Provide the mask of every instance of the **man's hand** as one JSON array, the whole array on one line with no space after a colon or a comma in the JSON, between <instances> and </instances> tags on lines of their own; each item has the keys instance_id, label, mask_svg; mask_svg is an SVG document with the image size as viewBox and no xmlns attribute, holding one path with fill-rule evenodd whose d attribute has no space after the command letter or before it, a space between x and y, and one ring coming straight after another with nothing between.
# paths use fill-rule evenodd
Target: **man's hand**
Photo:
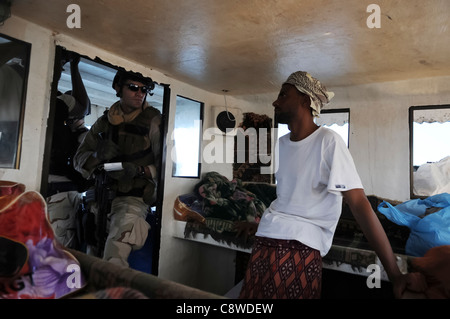
<instances>
[{"instance_id":1,"label":"man's hand","mask_svg":"<svg viewBox=\"0 0 450 319\"><path fill-rule=\"evenodd\" d=\"M237 231L236 237L238 237L243 236L245 241L247 242L250 237L254 236L256 232L258 227L258 223L254 222L242 221L237 221L239 222L235 222L235 228Z\"/></svg>"},{"instance_id":2,"label":"man's hand","mask_svg":"<svg viewBox=\"0 0 450 319\"><path fill-rule=\"evenodd\" d=\"M401 298L408 298L414 296L415 299L418 296L424 296L424 292L425 292L427 288L427 284L425 278L421 273L417 272L412 272L414 273L409 273L401 275L392 282L393 286L394 297L398 299Z\"/></svg>"},{"instance_id":3,"label":"man's hand","mask_svg":"<svg viewBox=\"0 0 450 319\"><path fill-rule=\"evenodd\" d=\"M99 142L98 145L97 150L94 154L95 157L101 162L103 162L108 161L117 156L120 154L120 149L118 145L112 141L108 139Z\"/></svg>"}]
</instances>

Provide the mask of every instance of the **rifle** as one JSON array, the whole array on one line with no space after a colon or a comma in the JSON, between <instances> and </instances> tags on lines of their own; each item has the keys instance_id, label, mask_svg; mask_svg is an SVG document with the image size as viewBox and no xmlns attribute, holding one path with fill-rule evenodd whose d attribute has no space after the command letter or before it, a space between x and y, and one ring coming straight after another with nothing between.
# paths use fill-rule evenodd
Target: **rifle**
<instances>
[{"instance_id":1,"label":"rifle","mask_svg":"<svg viewBox=\"0 0 450 319\"><path fill-rule=\"evenodd\" d=\"M116 193L112 186L113 184L111 177L108 176L106 167L111 164L105 163L100 165L96 168L95 179L95 200L98 206L98 210L96 218L95 236L96 242L97 256L102 258L105 244L108 233L107 228L107 217L111 209L111 205L112 201L115 197ZM98 135L101 140L109 139L113 138L114 133L111 129L108 133L102 132L98 133Z\"/></svg>"},{"instance_id":2,"label":"rifle","mask_svg":"<svg viewBox=\"0 0 450 319\"><path fill-rule=\"evenodd\" d=\"M96 218L96 228L95 235L97 243L97 256L101 258L103 256L103 252L108 232L107 229L107 216L111 209L111 203L115 196L115 191L112 187L112 180L102 166L98 170L98 174L96 174L95 189L95 195L96 201L98 205L98 210Z\"/></svg>"}]
</instances>

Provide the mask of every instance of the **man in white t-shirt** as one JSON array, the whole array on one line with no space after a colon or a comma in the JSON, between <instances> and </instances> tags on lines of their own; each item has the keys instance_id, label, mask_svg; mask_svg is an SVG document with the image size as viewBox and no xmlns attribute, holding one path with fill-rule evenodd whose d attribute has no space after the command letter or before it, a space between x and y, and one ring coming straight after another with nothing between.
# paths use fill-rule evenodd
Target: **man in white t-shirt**
<instances>
[{"instance_id":1,"label":"man in white t-shirt","mask_svg":"<svg viewBox=\"0 0 450 319\"><path fill-rule=\"evenodd\" d=\"M273 104L277 122L288 124L290 132L279 139L279 148L278 169L276 173L277 185L277 198L263 214L255 236L255 242L241 292L240 298L320 298L322 275L322 258L329 251L341 212L343 198L345 198L362 230L380 259L394 287L394 295L399 298L409 284L419 285L414 280L416 276L402 275L397 265L396 260L387 237L365 194L364 190L350 153L341 137L332 130L317 126L313 119L333 96L319 81L306 72L299 71L292 74L282 86L277 99Z\"/></svg>"}]
</instances>

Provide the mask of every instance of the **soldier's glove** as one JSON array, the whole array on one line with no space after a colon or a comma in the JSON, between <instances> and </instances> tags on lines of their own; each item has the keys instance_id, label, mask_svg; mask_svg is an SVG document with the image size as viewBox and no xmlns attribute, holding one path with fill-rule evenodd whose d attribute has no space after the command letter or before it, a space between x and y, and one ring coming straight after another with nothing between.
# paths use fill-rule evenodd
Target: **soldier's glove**
<instances>
[{"instance_id":1,"label":"soldier's glove","mask_svg":"<svg viewBox=\"0 0 450 319\"><path fill-rule=\"evenodd\" d=\"M136 176L137 176L140 171L140 167L137 165L131 162L123 162L122 165L123 169L122 170L112 171L108 172L108 175L112 178L118 180L128 180L132 179Z\"/></svg>"},{"instance_id":2,"label":"soldier's glove","mask_svg":"<svg viewBox=\"0 0 450 319\"><path fill-rule=\"evenodd\" d=\"M98 147L97 150L94 155L97 159L103 162L110 160L120 154L120 150L118 145L112 141L108 139L104 140L102 140L98 143Z\"/></svg>"}]
</instances>

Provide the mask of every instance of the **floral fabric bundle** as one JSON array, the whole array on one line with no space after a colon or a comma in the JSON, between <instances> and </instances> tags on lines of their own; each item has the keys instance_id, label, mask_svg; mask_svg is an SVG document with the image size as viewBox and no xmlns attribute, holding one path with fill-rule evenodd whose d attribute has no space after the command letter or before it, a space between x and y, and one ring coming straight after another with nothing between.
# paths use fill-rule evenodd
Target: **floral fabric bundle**
<instances>
[{"instance_id":1,"label":"floral fabric bundle","mask_svg":"<svg viewBox=\"0 0 450 319\"><path fill-rule=\"evenodd\" d=\"M26 192L23 184L6 181L0 181L0 299L30 299L43 298L47 299L60 298L76 291L85 286L85 280L81 271L79 262L60 245L56 241L53 231L48 221L45 200L39 193L31 191Z\"/></svg>"}]
</instances>

